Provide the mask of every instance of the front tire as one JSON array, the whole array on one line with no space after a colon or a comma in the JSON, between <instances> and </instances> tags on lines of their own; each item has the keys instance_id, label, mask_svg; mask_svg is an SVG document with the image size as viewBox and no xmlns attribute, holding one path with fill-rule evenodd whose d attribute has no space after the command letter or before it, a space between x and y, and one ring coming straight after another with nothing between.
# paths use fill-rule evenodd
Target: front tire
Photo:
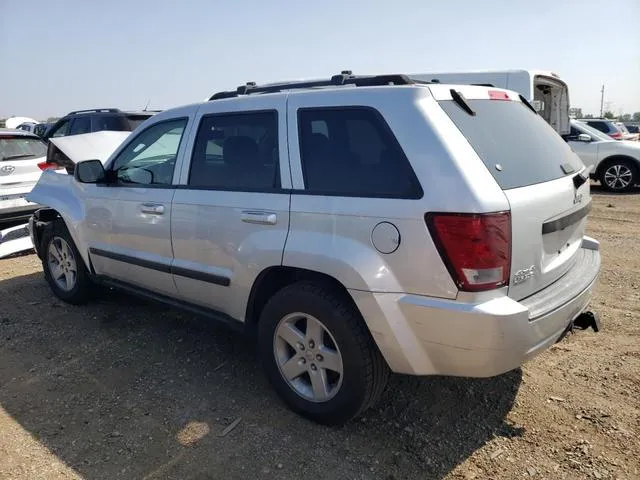
<instances>
[{"instance_id":1,"label":"front tire","mask_svg":"<svg viewBox=\"0 0 640 480\"><path fill-rule=\"evenodd\" d=\"M608 190L614 192L624 192L629 190L640 181L638 177L638 167L630 161L623 158L609 161L602 169L600 173L600 181L603 187Z\"/></svg>"},{"instance_id":2,"label":"front tire","mask_svg":"<svg viewBox=\"0 0 640 480\"><path fill-rule=\"evenodd\" d=\"M86 303L93 293L94 285L90 278L89 273L80 254L63 221L57 219L53 225L45 230L42 240L42 263L45 278L53 292L58 298L68 303L76 305Z\"/></svg>"},{"instance_id":3,"label":"front tire","mask_svg":"<svg viewBox=\"0 0 640 480\"><path fill-rule=\"evenodd\" d=\"M389 370L358 311L346 294L338 289L307 282L301 282L286 287L278 292L267 302L260 317L258 334L260 356L269 380L279 395L293 411L316 422L329 425L340 425L355 417L375 403L383 392L389 376Z\"/></svg>"}]
</instances>

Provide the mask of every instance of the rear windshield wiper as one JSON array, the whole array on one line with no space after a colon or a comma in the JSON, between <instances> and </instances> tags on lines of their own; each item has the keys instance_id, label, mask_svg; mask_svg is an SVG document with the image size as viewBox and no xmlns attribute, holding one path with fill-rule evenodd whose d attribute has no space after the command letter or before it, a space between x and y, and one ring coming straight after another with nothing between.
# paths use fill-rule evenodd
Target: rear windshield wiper
<instances>
[{"instance_id":1,"label":"rear windshield wiper","mask_svg":"<svg viewBox=\"0 0 640 480\"><path fill-rule=\"evenodd\" d=\"M536 110L527 99L520 94L519 97L519 98L523 104L529 108L534 114L538 115L538 113Z\"/></svg>"},{"instance_id":2,"label":"rear windshield wiper","mask_svg":"<svg viewBox=\"0 0 640 480\"><path fill-rule=\"evenodd\" d=\"M464 96L459 92L454 89L450 89L450 93L454 101L466 112L471 116L475 116L476 113L467 102Z\"/></svg>"},{"instance_id":3,"label":"rear windshield wiper","mask_svg":"<svg viewBox=\"0 0 640 480\"><path fill-rule=\"evenodd\" d=\"M31 157L35 157L37 155L31 154L18 154L16 155L11 155L3 157L2 156L2 161L11 160L21 158Z\"/></svg>"}]
</instances>

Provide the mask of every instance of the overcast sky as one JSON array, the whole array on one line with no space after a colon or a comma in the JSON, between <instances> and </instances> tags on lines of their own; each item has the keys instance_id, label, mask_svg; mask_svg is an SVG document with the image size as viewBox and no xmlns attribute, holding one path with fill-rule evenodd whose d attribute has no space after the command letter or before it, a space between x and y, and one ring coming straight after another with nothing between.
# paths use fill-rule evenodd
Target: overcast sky
<instances>
[{"instance_id":1,"label":"overcast sky","mask_svg":"<svg viewBox=\"0 0 640 480\"><path fill-rule=\"evenodd\" d=\"M148 101L151 108L160 109L200 101L216 91L228 89L249 81L270 81L307 77L326 77L348 68L357 73L454 71L484 69L535 68L555 71L569 83L572 107L581 107L584 113L599 113L601 84L606 84L605 100L616 113L640 111L640 0L554 0L549 2L474 0L429 1L425 0L323 0L314 3L302 0L255 0L233 1L211 0L111 0L103 2L84 0L45 1L0 0L0 116L21 115L43 119L77 109L96 107L143 108Z\"/></svg>"}]
</instances>

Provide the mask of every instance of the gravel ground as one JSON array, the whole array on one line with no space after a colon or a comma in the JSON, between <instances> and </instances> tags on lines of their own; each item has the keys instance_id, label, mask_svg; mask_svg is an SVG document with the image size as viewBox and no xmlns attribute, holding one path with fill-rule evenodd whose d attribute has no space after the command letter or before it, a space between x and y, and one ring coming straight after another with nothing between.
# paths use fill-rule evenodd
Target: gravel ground
<instances>
[{"instance_id":1,"label":"gravel ground","mask_svg":"<svg viewBox=\"0 0 640 480\"><path fill-rule=\"evenodd\" d=\"M589 221L589 233L602 242L603 268L592 306L601 316L605 329L599 334L588 331L572 335L520 369L492 379L418 378L395 376L379 406L357 421L337 429L312 424L287 411L266 382L249 341L238 334L191 319L188 315L115 293L88 307L71 307L54 300L44 280L35 254L0 260L0 290L3 300L0 315L0 478L5 479L143 479L268 478L395 479L434 478L458 479L507 478L640 479L640 259L637 242L640 235L640 196L636 195L608 195L593 187L595 206Z\"/></svg>"}]
</instances>

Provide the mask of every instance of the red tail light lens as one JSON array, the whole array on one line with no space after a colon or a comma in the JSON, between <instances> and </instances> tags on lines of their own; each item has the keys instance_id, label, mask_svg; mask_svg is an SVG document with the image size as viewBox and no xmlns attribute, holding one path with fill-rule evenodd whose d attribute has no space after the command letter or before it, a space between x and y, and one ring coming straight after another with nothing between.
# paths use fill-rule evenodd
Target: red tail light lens
<instances>
[{"instance_id":1,"label":"red tail light lens","mask_svg":"<svg viewBox=\"0 0 640 480\"><path fill-rule=\"evenodd\" d=\"M49 163L45 161L46 162L42 162L38 163L38 167L42 170L52 169L56 170L62 168L58 164L54 163Z\"/></svg>"},{"instance_id":2,"label":"red tail light lens","mask_svg":"<svg viewBox=\"0 0 640 480\"><path fill-rule=\"evenodd\" d=\"M621 139L622 137L622 133L618 131L610 134L610 138L611 137L615 139Z\"/></svg>"},{"instance_id":3,"label":"red tail light lens","mask_svg":"<svg viewBox=\"0 0 640 480\"><path fill-rule=\"evenodd\" d=\"M493 100L511 100L506 92L494 90L490 90L488 93L490 99Z\"/></svg>"},{"instance_id":4,"label":"red tail light lens","mask_svg":"<svg viewBox=\"0 0 640 480\"><path fill-rule=\"evenodd\" d=\"M465 291L485 291L509 284L511 257L511 224L509 211L485 214L457 214L447 213L427 214L425 218L432 237L446 266L459 289Z\"/></svg>"}]
</instances>

